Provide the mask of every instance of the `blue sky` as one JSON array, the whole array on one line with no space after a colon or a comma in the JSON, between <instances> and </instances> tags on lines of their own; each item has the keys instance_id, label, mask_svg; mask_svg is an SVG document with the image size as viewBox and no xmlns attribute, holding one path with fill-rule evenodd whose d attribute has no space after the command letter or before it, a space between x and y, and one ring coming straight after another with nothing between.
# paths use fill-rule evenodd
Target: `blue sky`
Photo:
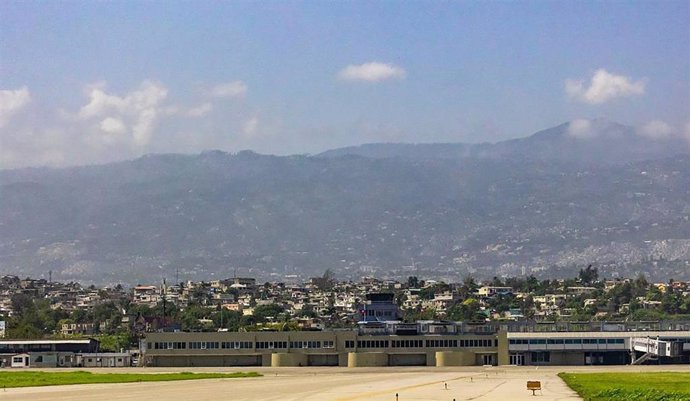
<instances>
[{"instance_id":1,"label":"blue sky","mask_svg":"<svg viewBox=\"0 0 690 401\"><path fill-rule=\"evenodd\" d=\"M171 1L131 2L0 2L0 168L43 165L57 166L105 162L161 152L195 153L208 148L235 151L249 148L266 154L314 153L331 148L370 142L490 142L522 136L568 121L601 117L636 127L652 136L690 136L690 1L647 2L491 2L393 2L175 2Z\"/></svg>"}]
</instances>

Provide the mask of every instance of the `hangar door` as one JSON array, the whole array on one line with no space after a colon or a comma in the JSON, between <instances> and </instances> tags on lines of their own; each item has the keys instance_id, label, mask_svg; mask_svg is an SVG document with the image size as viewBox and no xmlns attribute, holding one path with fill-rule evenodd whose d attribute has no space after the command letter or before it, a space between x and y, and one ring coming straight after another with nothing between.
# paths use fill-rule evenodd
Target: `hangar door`
<instances>
[{"instance_id":1,"label":"hangar door","mask_svg":"<svg viewBox=\"0 0 690 401\"><path fill-rule=\"evenodd\" d=\"M426 366L426 354L391 354L389 357L389 366Z\"/></svg>"},{"instance_id":2,"label":"hangar door","mask_svg":"<svg viewBox=\"0 0 690 401\"><path fill-rule=\"evenodd\" d=\"M339 362L338 354L312 354L308 356L308 366L338 366Z\"/></svg>"},{"instance_id":3,"label":"hangar door","mask_svg":"<svg viewBox=\"0 0 690 401\"><path fill-rule=\"evenodd\" d=\"M165 367L204 367L241 366L261 366L261 355L209 355L207 356L158 356L154 357L154 366Z\"/></svg>"},{"instance_id":4,"label":"hangar door","mask_svg":"<svg viewBox=\"0 0 690 401\"><path fill-rule=\"evenodd\" d=\"M223 357L223 366L262 366L262 355L229 355Z\"/></svg>"}]
</instances>

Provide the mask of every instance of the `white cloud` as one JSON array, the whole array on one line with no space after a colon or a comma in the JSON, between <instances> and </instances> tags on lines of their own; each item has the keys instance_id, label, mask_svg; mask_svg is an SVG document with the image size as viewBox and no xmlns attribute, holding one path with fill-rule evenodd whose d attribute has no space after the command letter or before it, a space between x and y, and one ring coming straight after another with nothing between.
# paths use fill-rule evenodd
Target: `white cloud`
<instances>
[{"instance_id":1,"label":"white cloud","mask_svg":"<svg viewBox=\"0 0 690 401\"><path fill-rule=\"evenodd\" d=\"M596 132L593 130L591 121L586 119L577 119L570 122L567 129L567 132L570 136L581 139L587 139L592 138L596 136Z\"/></svg>"},{"instance_id":2,"label":"white cloud","mask_svg":"<svg viewBox=\"0 0 690 401\"><path fill-rule=\"evenodd\" d=\"M250 137L254 136L254 135L257 131L258 126L259 124L259 120L257 116L254 116L248 120L243 124L242 131L245 136Z\"/></svg>"},{"instance_id":3,"label":"white cloud","mask_svg":"<svg viewBox=\"0 0 690 401\"><path fill-rule=\"evenodd\" d=\"M127 129L124 123L119 118L108 117L101 121L100 126L101 130L111 134L120 134L125 133Z\"/></svg>"},{"instance_id":4,"label":"white cloud","mask_svg":"<svg viewBox=\"0 0 690 401\"><path fill-rule=\"evenodd\" d=\"M365 81L376 82L388 79L402 79L406 77L406 72L403 68L390 64L375 62L369 62L358 65L349 65L343 69L338 73L338 77L343 80Z\"/></svg>"},{"instance_id":5,"label":"white cloud","mask_svg":"<svg viewBox=\"0 0 690 401\"><path fill-rule=\"evenodd\" d=\"M165 108L162 104L169 91L161 84L145 80L138 88L122 96L115 95L106 93L105 84L91 85L88 94L90 101L77 112L77 119L87 122L97 118L100 122L99 129L108 134L122 134L129 133L129 136L123 136L122 140L127 141L130 146L141 148L147 145L151 139L159 115L168 115L171 108ZM103 138L109 142L113 138Z\"/></svg>"},{"instance_id":6,"label":"white cloud","mask_svg":"<svg viewBox=\"0 0 690 401\"><path fill-rule=\"evenodd\" d=\"M637 129L637 133L642 136L647 137L653 139L667 139L676 134L676 129L670 125L663 121L659 120L654 120L649 122L641 127Z\"/></svg>"},{"instance_id":7,"label":"white cloud","mask_svg":"<svg viewBox=\"0 0 690 401\"><path fill-rule=\"evenodd\" d=\"M215 86L211 89L210 94L213 97L224 98L244 96L248 90L248 86L242 81L237 80L232 82L219 84Z\"/></svg>"},{"instance_id":8,"label":"white cloud","mask_svg":"<svg viewBox=\"0 0 690 401\"><path fill-rule=\"evenodd\" d=\"M238 150L245 148L273 151L280 138L275 120L261 116L258 110L245 102L239 102L221 113L215 113L223 99L211 97L210 87L203 95L210 97L196 103L185 103L191 99L174 97L164 85L153 81L145 81L127 91L116 91L104 81L84 86L82 103L71 109L47 109L39 102L26 109L29 98L28 89L23 88L11 91L2 91L2 115L8 117L21 109L21 115L16 115L9 120L7 126L0 128L0 168L12 168L43 165L58 166L104 163L134 158L146 153L199 152L208 149ZM240 95L246 91L246 84L217 86L216 95L221 96ZM275 140L267 141L267 136Z\"/></svg>"},{"instance_id":9,"label":"white cloud","mask_svg":"<svg viewBox=\"0 0 690 401\"><path fill-rule=\"evenodd\" d=\"M145 109L139 114L137 119L132 128L132 134L135 144L142 147L148 144L152 136L156 121L157 115L157 111L154 109Z\"/></svg>"},{"instance_id":10,"label":"white cloud","mask_svg":"<svg viewBox=\"0 0 690 401\"><path fill-rule=\"evenodd\" d=\"M0 128L8 122L11 117L27 105L30 100L30 93L27 87L23 87L15 90L0 90Z\"/></svg>"},{"instance_id":11,"label":"white cloud","mask_svg":"<svg viewBox=\"0 0 690 401\"><path fill-rule=\"evenodd\" d=\"M206 115L211 111L212 111L213 107L212 103L208 102L206 102L196 107L189 109L186 113L187 116L196 118L205 116Z\"/></svg>"},{"instance_id":12,"label":"white cloud","mask_svg":"<svg viewBox=\"0 0 690 401\"><path fill-rule=\"evenodd\" d=\"M567 79L565 82L565 91L571 97L586 103L595 104L603 103L614 98L621 97L640 95L645 93L645 80L634 81L630 78L625 76L612 74L603 69L599 69L593 74L588 88L583 80L577 80Z\"/></svg>"}]
</instances>

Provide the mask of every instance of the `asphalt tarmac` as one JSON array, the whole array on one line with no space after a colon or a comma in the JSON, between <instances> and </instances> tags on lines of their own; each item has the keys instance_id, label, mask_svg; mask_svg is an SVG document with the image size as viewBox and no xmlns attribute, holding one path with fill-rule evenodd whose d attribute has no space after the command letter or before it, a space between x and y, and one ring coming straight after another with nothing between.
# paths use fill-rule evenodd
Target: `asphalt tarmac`
<instances>
[{"instance_id":1,"label":"asphalt tarmac","mask_svg":"<svg viewBox=\"0 0 690 401\"><path fill-rule=\"evenodd\" d=\"M260 372L265 376L257 378L223 379L163 382L74 385L8 389L0 393L0 400L62 401L105 400L163 400L167 401L198 400L262 400L353 401L357 400L388 401L397 401L418 400L438 401L483 400L581 400L556 374L560 372L638 371L690 371L690 366L667 366L561 367L473 367L451 368L422 367L348 368L258 368L246 369ZM144 368L120 368L116 369L90 369L97 373L154 373L177 371L182 369ZM538 399L525 387L528 380L539 380L542 385L542 391L537 393ZM196 368L181 370L200 372L229 372L244 370L235 368Z\"/></svg>"}]
</instances>

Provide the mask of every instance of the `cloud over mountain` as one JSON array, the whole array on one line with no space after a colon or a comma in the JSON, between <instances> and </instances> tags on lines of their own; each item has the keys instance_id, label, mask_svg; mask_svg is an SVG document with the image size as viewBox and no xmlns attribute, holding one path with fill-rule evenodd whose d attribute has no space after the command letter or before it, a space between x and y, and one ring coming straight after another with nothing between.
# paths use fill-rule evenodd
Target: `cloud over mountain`
<instances>
[{"instance_id":1,"label":"cloud over mountain","mask_svg":"<svg viewBox=\"0 0 690 401\"><path fill-rule=\"evenodd\" d=\"M592 129L592 125L590 120L584 119L577 119L572 121L568 124L567 133L569 135L576 138L585 139L595 136L595 134Z\"/></svg>"},{"instance_id":2,"label":"cloud over mountain","mask_svg":"<svg viewBox=\"0 0 690 401\"><path fill-rule=\"evenodd\" d=\"M677 130L666 122L659 120L653 120L644 125L637 130L638 134L653 139L666 139L676 134Z\"/></svg>"},{"instance_id":3,"label":"cloud over mountain","mask_svg":"<svg viewBox=\"0 0 690 401\"><path fill-rule=\"evenodd\" d=\"M580 101L591 104L599 104L604 103L615 98L632 96L644 94L646 84L644 80L633 81L630 77L610 73L604 69L599 69L594 73L588 87L584 80L579 80L567 79L565 82L565 91L571 97Z\"/></svg>"},{"instance_id":4,"label":"cloud over mountain","mask_svg":"<svg viewBox=\"0 0 690 401\"><path fill-rule=\"evenodd\" d=\"M11 117L27 105L30 101L30 93L28 87L24 87L14 90L0 90L0 127L4 126Z\"/></svg>"},{"instance_id":5,"label":"cloud over mountain","mask_svg":"<svg viewBox=\"0 0 690 401\"><path fill-rule=\"evenodd\" d=\"M161 84L145 80L138 88L122 96L107 93L103 87L93 87L89 94L90 101L80 109L76 116L81 120L88 121L98 120L101 131L107 134L125 134L118 139L128 142L132 146L144 146L149 143L159 116L164 112L162 104L168 94L168 89Z\"/></svg>"}]
</instances>

